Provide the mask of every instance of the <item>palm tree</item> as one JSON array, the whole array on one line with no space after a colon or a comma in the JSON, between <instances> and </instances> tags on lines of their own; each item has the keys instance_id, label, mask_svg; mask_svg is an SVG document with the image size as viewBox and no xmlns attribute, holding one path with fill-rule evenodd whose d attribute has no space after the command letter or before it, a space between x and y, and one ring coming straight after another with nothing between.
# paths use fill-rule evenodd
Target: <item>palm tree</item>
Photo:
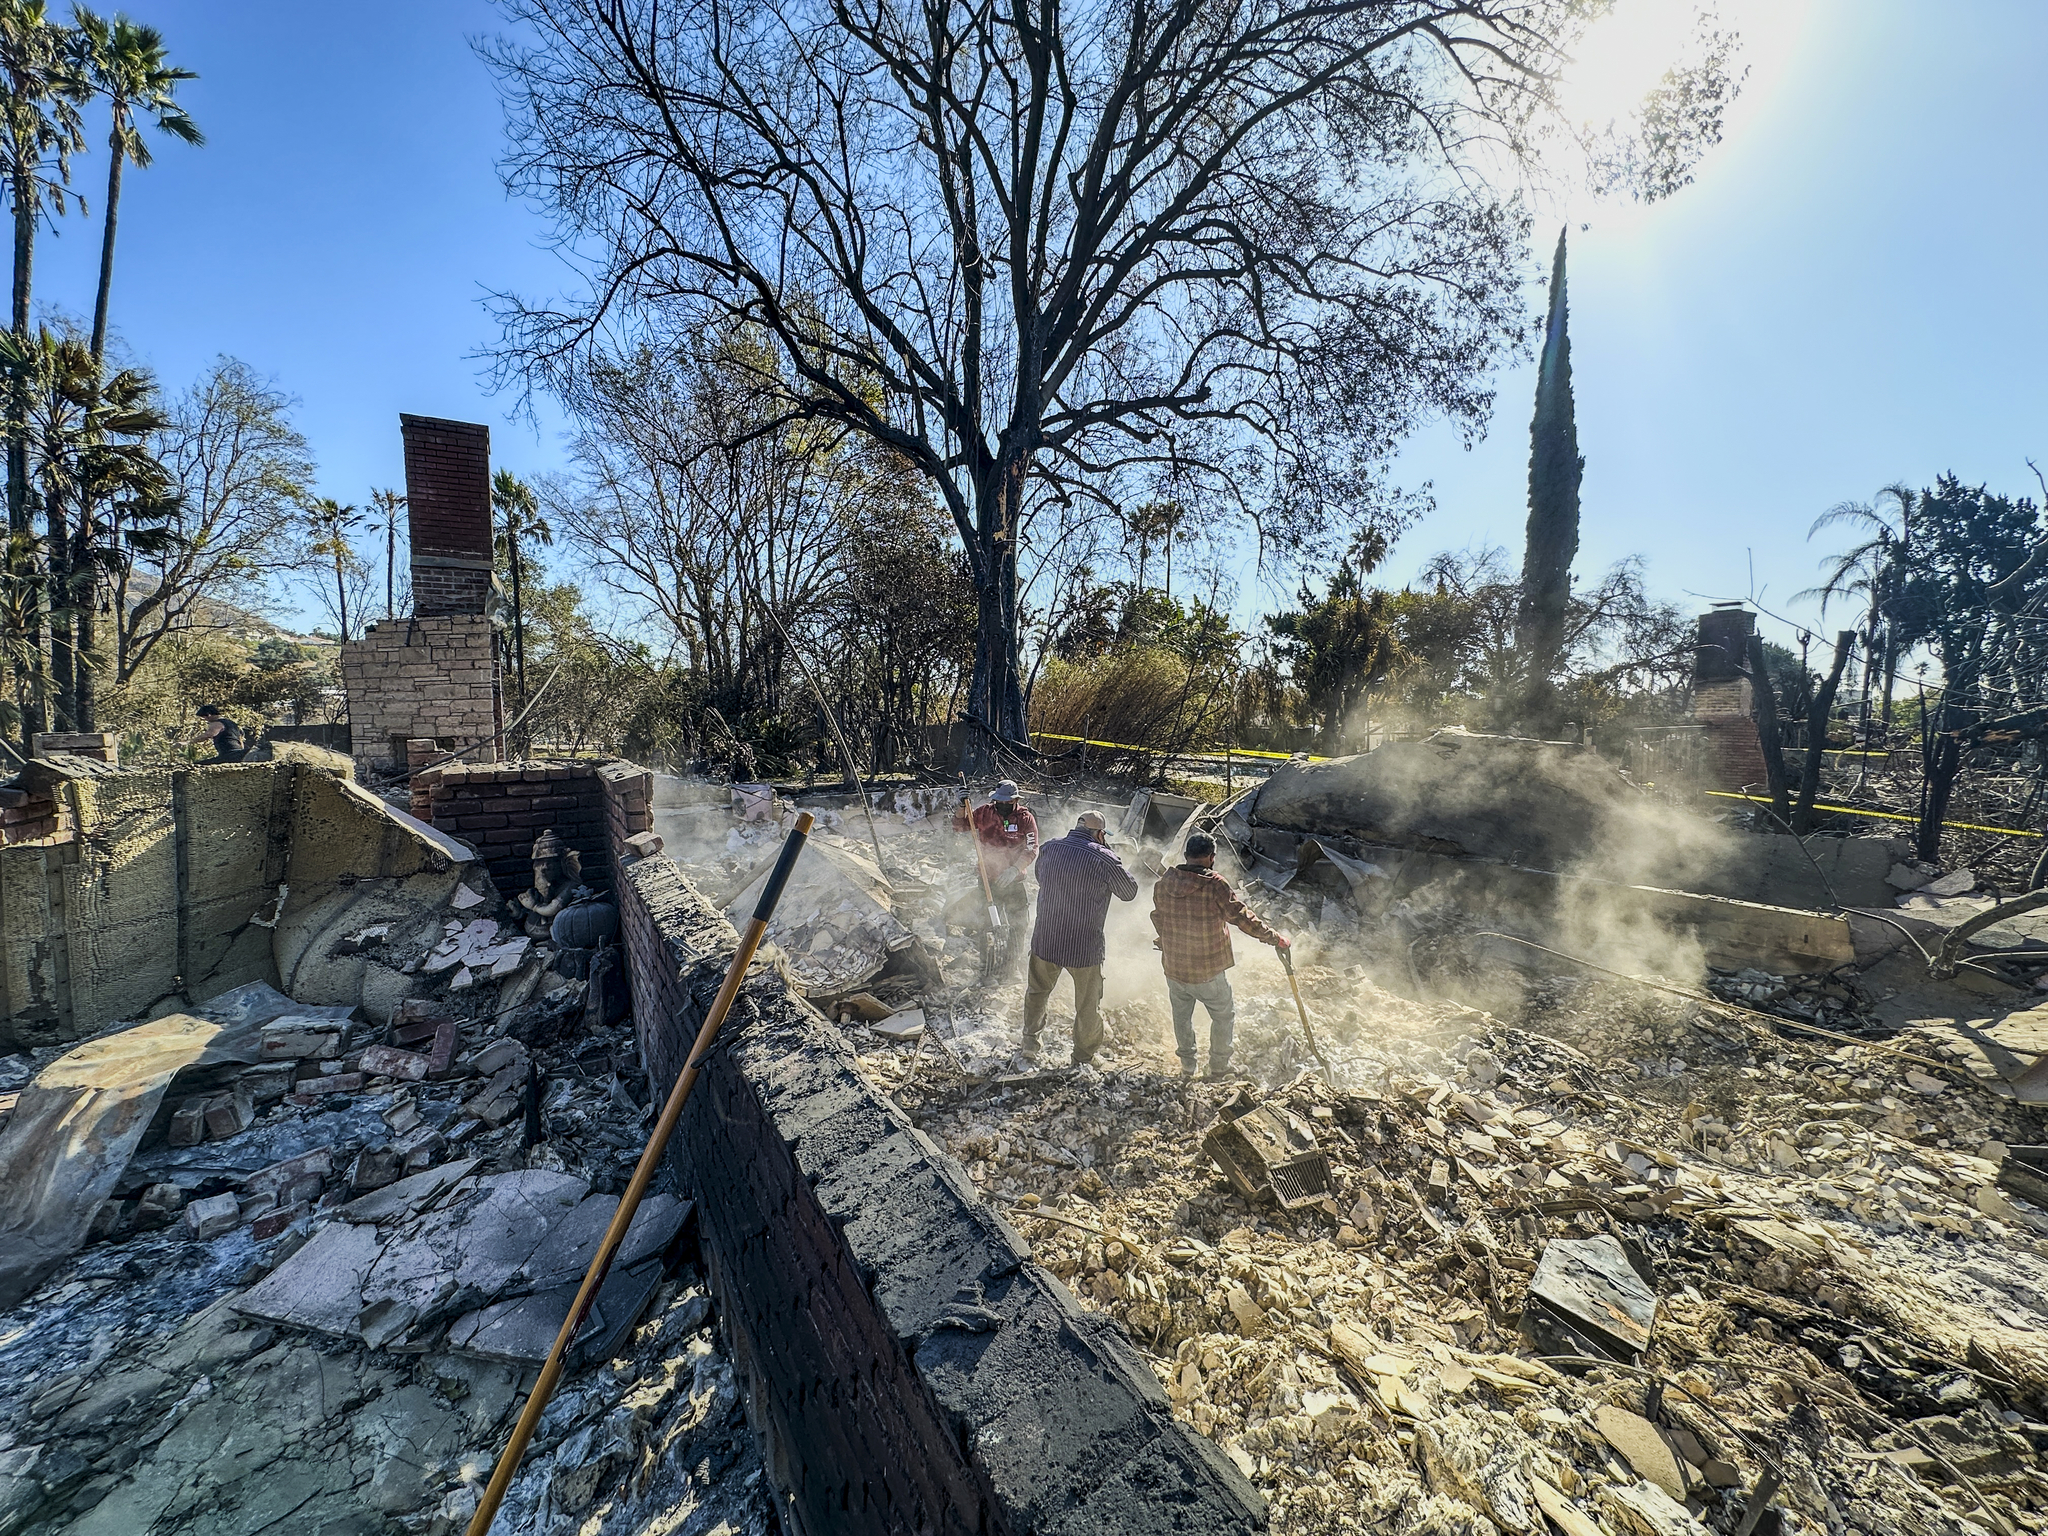
<instances>
[{"instance_id":1,"label":"palm tree","mask_svg":"<svg viewBox=\"0 0 2048 1536\"><path fill-rule=\"evenodd\" d=\"M1880 723L1889 728L1892 712L1893 674L1899 655L1899 626L1894 609L1905 588L1914 551L1913 522L1920 495L1907 485L1893 483L1880 489L1870 503L1844 501L1817 518L1809 530L1809 539L1826 527L1849 526L1866 535L1860 542L1822 562L1823 582L1796 595L1801 598L1819 597L1823 615L1830 600L1854 598L1865 606L1866 665L1864 683L1864 714L1868 715L1871 675L1875 671L1881 680Z\"/></svg>"},{"instance_id":2,"label":"palm tree","mask_svg":"<svg viewBox=\"0 0 2048 1536\"><path fill-rule=\"evenodd\" d=\"M53 213L63 213L69 204L69 156L84 144L78 105L88 90L76 67L67 30L49 21L43 0L0 0L0 174L5 176L14 216L11 332L24 353L32 345L29 331L34 239L46 198ZM41 580L34 561L22 554L32 538L27 436L28 384L25 375L16 372L6 407L8 529L15 539L5 570L5 580ZM8 607L30 627L21 642L27 655L40 656L40 617L44 594L12 594ZM18 691L25 702L20 724L24 741L44 726L44 692L39 680L37 686Z\"/></svg>"},{"instance_id":3,"label":"palm tree","mask_svg":"<svg viewBox=\"0 0 2048 1536\"><path fill-rule=\"evenodd\" d=\"M75 13L81 70L99 95L106 97L111 111L110 156L100 265L91 341L92 356L102 357L107 324L113 259L124 164L130 161L145 169L153 160L137 115L153 115L158 130L195 147L204 143L202 131L172 96L179 82L198 78L194 72L169 66L165 59L165 44L160 32L117 13L110 21L80 7Z\"/></svg>"},{"instance_id":4,"label":"palm tree","mask_svg":"<svg viewBox=\"0 0 2048 1536\"><path fill-rule=\"evenodd\" d=\"M158 405L155 380L143 369L123 369L108 378L82 338L41 329L30 348L23 350L11 335L0 335L0 368L27 387L29 464L32 499L46 514L47 614L50 630L49 695L60 729L93 729L94 693L91 676L96 616L103 581L121 556L114 530L93 511L103 498L113 498L136 524L132 545L154 550L161 531L147 527L154 515L141 512L171 496L168 477L143 443L168 423Z\"/></svg>"},{"instance_id":5,"label":"palm tree","mask_svg":"<svg viewBox=\"0 0 2048 1536\"><path fill-rule=\"evenodd\" d=\"M523 640L523 556L520 541L527 540L552 545L552 530L540 514L537 499L532 489L506 469L498 469L492 478L492 504L502 520L495 542L498 555L508 561L512 584L514 663L520 709L524 709L528 696Z\"/></svg>"},{"instance_id":6,"label":"palm tree","mask_svg":"<svg viewBox=\"0 0 2048 1536\"><path fill-rule=\"evenodd\" d=\"M331 497L308 500L305 509L312 538L307 548L309 556L331 564L336 585L336 614L342 643L351 639L346 577L361 566L349 538L350 531L364 520L358 509L351 505L343 505Z\"/></svg>"},{"instance_id":7,"label":"palm tree","mask_svg":"<svg viewBox=\"0 0 2048 1536\"><path fill-rule=\"evenodd\" d=\"M395 530L397 514L407 506L406 496L392 489L373 489L371 493L372 506L383 521L386 537L387 571L386 618L395 617Z\"/></svg>"}]
</instances>

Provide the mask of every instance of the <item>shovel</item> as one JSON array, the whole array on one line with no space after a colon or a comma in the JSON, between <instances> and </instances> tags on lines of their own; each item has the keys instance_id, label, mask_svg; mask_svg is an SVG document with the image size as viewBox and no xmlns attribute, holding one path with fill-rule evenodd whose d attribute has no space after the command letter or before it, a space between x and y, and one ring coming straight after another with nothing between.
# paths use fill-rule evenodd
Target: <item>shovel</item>
<instances>
[{"instance_id":1,"label":"shovel","mask_svg":"<svg viewBox=\"0 0 2048 1536\"><path fill-rule=\"evenodd\" d=\"M1290 988L1304 1035L1311 1050L1321 1066L1326 1080L1332 1087L1336 1086L1335 1074L1327 1058L1321 1050L1313 1033L1292 964L1290 947L1279 949L1278 953L1288 977Z\"/></svg>"}]
</instances>

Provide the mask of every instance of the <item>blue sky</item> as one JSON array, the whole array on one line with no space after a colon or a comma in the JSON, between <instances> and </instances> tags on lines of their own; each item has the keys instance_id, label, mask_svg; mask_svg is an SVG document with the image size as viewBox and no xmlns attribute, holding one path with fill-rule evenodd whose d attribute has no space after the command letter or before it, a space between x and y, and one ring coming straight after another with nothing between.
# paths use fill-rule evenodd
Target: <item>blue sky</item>
<instances>
[{"instance_id":1,"label":"blue sky","mask_svg":"<svg viewBox=\"0 0 2048 1536\"><path fill-rule=\"evenodd\" d=\"M1541 247L1570 222L1573 359L1585 477L1581 575L1638 554L1662 597L1749 595L1811 623L1790 595L1816 578L1807 525L1833 502L1948 471L2013 492L2034 490L2025 458L2048 459L2048 297L2039 254L2048 242L2048 100L2032 77L2048 44L2048 7L2037 0L1973 0L1936 9L1902 0L1723 0L1722 15L1749 38L1750 83L1694 186L1655 208L1578 199L1544 208ZM373 485L401 485L400 410L489 422L497 462L523 472L560 467L559 421L513 422L509 397L491 395L475 354L492 340L485 291L554 292L566 280L530 211L506 199L495 174L502 124L491 80L470 45L497 22L484 0L359 0L343 8L228 0L135 0L131 11L165 31L175 60L202 73L181 93L211 141L199 151L164 142L152 170L128 174L112 312L118 336L173 387L187 383L217 352L237 355L296 395L327 494L359 503ZM1468 453L1448 431L1426 428L1399 458L1400 480L1433 483L1438 512L1401 542L1381 579L1403 580L1437 549L1521 541L1532 372L1503 373L1493 431ZM89 316L98 225L73 219L38 248L37 299ZM1593 73L1610 82L1643 64L1650 32L1605 48ZM105 156L96 147L77 174L97 210ZM1622 0L1621 12L1676 13L1680 0Z\"/></svg>"}]
</instances>

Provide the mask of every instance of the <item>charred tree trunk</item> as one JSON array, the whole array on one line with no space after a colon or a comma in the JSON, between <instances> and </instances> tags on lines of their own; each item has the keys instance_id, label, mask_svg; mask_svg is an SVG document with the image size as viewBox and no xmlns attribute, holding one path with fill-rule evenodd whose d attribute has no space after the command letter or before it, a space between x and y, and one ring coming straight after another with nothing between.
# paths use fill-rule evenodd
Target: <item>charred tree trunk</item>
<instances>
[{"instance_id":1,"label":"charred tree trunk","mask_svg":"<svg viewBox=\"0 0 2048 1536\"><path fill-rule=\"evenodd\" d=\"M981 513L973 561L978 603L975 657L968 698L968 714L987 729L972 731L961 768L973 774L992 770L998 743L1028 747L1017 621L1016 513L1021 503L1026 466L1021 459L1002 472Z\"/></svg>"},{"instance_id":2,"label":"charred tree trunk","mask_svg":"<svg viewBox=\"0 0 2048 1536\"><path fill-rule=\"evenodd\" d=\"M1776 694L1769 673L1761 636L1752 632L1748 641L1747 656L1752 688L1752 707L1774 812L1782 824L1790 824L1789 784L1778 727Z\"/></svg>"},{"instance_id":3,"label":"charred tree trunk","mask_svg":"<svg viewBox=\"0 0 2048 1536\"><path fill-rule=\"evenodd\" d=\"M1916 834L1916 858L1931 863L1939 863L1942 831L1954 784L1961 768L1961 744L1955 731L1942 731L1933 735L1924 753L1924 785L1923 808Z\"/></svg>"},{"instance_id":4,"label":"charred tree trunk","mask_svg":"<svg viewBox=\"0 0 2048 1536\"><path fill-rule=\"evenodd\" d=\"M1826 743L1829 714L1856 639L1854 631L1838 632L1829 673L1816 694L1808 713L1806 750L1798 799L1790 824L1795 835L1803 836L1810 826L1814 801L1817 793Z\"/></svg>"}]
</instances>

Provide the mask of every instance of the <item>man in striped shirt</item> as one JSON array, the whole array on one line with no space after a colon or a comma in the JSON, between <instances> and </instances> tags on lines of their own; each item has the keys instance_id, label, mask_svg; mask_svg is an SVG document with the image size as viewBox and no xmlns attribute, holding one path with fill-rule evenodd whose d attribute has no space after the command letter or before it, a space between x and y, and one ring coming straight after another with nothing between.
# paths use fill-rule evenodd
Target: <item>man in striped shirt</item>
<instances>
[{"instance_id":1,"label":"man in striped shirt","mask_svg":"<svg viewBox=\"0 0 2048 1536\"><path fill-rule=\"evenodd\" d=\"M1075 999L1073 1064L1087 1065L1102 1045L1103 1028L1100 1013L1106 945L1104 929L1110 898L1132 901L1137 895L1136 881L1107 844L1105 820L1097 813L1086 812L1066 836L1043 845L1035 865L1039 888L1037 915L1031 941L1023 1021L1023 1055L1035 1061L1040 1052L1043 1017L1062 970L1073 976Z\"/></svg>"},{"instance_id":2,"label":"man in striped shirt","mask_svg":"<svg viewBox=\"0 0 2048 1536\"><path fill-rule=\"evenodd\" d=\"M1164 874L1155 886L1152 920L1158 934L1177 1049L1184 1078L1195 1075L1196 1043L1192 1019L1197 1002L1202 1004L1210 1019L1209 1077L1227 1076L1234 1040L1234 999L1227 972L1235 962L1227 924L1283 951L1291 942L1259 919L1214 870L1215 844L1211 837L1196 832L1185 844L1184 862Z\"/></svg>"}]
</instances>

